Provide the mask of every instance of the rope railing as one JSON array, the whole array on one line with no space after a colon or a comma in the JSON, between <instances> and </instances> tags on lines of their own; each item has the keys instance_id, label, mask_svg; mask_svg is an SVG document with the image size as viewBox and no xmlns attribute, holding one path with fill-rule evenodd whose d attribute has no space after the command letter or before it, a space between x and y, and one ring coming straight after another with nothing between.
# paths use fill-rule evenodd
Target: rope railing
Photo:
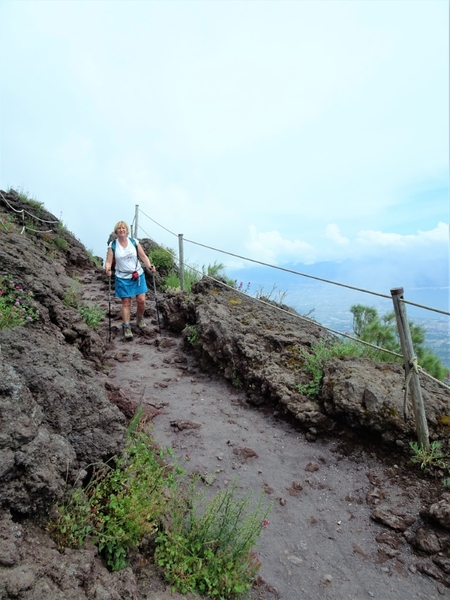
<instances>
[{"instance_id":1,"label":"rope railing","mask_svg":"<svg viewBox=\"0 0 450 600\"><path fill-rule=\"evenodd\" d=\"M295 318L309 323L314 322L314 320L305 316L286 310L281 306L267 301L260 297L254 297L226 283L200 271L184 263L188 268L202 276L232 291L243 295L249 299ZM321 327L327 331L336 335L344 337L372 348L378 351L382 350L382 351L399 358L403 356L397 353L380 347L350 335L320 324Z\"/></svg>"},{"instance_id":2,"label":"rope railing","mask_svg":"<svg viewBox=\"0 0 450 600\"><path fill-rule=\"evenodd\" d=\"M182 238L187 242L221 253L237 258L258 264L264 266L308 278L360 292L369 294L390 300L391 296L365 289L318 277L282 267L274 265L225 251L190 240ZM408 301L403 299L404 304L408 304L428 310L450 316L450 312L434 308Z\"/></svg>"},{"instance_id":3,"label":"rope railing","mask_svg":"<svg viewBox=\"0 0 450 600\"><path fill-rule=\"evenodd\" d=\"M0 192L0 196L9 209L17 214L22 214L22 228L21 233L22 235L26 229L35 233L51 233L54 229L41 230L35 229L25 224L24 214L28 215L34 220L38 221L42 223L51 224L57 224L60 222L57 220L47 220L43 219L32 213L24 209L23 208L19 210L15 208L11 204L3 194L4 193Z\"/></svg>"},{"instance_id":4,"label":"rope railing","mask_svg":"<svg viewBox=\"0 0 450 600\"><path fill-rule=\"evenodd\" d=\"M285 272L315 280L360 292L391 300L391 296L363 288L357 287L312 275L263 262L240 255L191 240L183 237L183 241L223 254L270 268L276 269ZM416 303L404 299L401 301L406 304L418 307L427 310L450 316L450 312ZM163 226L139 209L140 214L141 213L154 223L175 237L179 237L175 233ZM139 228L146 233L143 229L139 224Z\"/></svg>"},{"instance_id":5,"label":"rope railing","mask_svg":"<svg viewBox=\"0 0 450 600\"><path fill-rule=\"evenodd\" d=\"M202 276L207 278L227 288L236 293L240 293L250 300L261 304L300 320L307 322L314 322L314 320L296 313L293 313L284 309L280 306L271 303L257 297L251 296L242 291L227 284L221 280L218 280L211 276L197 270L193 267L185 263L183 264L188 267L188 268ZM400 354L365 341L355 337L347 333L343 333L339 331L321 324L320 325L323 329L340 337L343 337L350 340L371 348L379 352L382 352L403 360L403 356ZM416 365L416 370L426 377L443 386L448 390L448 385L434 377L418 365Z\"/></svg>"},{"instance_id":6,"label":"rope railing","mask_svg":"<svg viewBox=\"0 0 450 600\"><path fill-rule=\"evenodd\" d=\"M216 252L256 264L329 284L391 300L391 296L370 290L315 276L250 258L191 240L183 237L183 241ZM284 310L281 306L264 301L264 299L252 296L221 281L215 279L185 262L181 264L177 259L178 268L187 267L190 271L195 272L202 277L206 277L217 282L233 291L233 292L242 294L253 301L258 302L280 312L284 312L301 320L311 322L313 320L299 314ZM321 324L322 328L331 333L338 336L391 355L399 359L403 359L403 355L365 341ZM450 317L450 312L406 300L401 298L402 303L445 315ZM155 220L139 209L141 214L173 236L179 239L179 236L167 228L163 226ZM448 390L448 385L432 376L420 367L418 367L419 372L426 377L443 386ZM138 227L149 237L141 225Z\"/></svg>"},{"instance_id":7,"label":"rope railing","mask_svg":"<svg viewBox=\"0 0 450 600\"><path fill-rule=\"evenodd\" d=\"M380 297L390 299L390 296L368 290L329 280L299 272L253 259L222 250L183 238L187 242L221 253L237 258L258 264L264 266L308 278L331 284L361 292L368 293Z\"/></svg>"},{"instance_id":8,"label":"rope railing","mask_svg":"<svg viewBox=\"0 0 450 600\"><path fill-rule=\"evenodd\" d=\"M145 213L140 209L139 208L139 212L149 219L151 221L172 235L176 236L177 238L177 234L176 234L156 221ZM139 228L142 229L142 228L139 224Z\"/></svg>"}]
</instances>

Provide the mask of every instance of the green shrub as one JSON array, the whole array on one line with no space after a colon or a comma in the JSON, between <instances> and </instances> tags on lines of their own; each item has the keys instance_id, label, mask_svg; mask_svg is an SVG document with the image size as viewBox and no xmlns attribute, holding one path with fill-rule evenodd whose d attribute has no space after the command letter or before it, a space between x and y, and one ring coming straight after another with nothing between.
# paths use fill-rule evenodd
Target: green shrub
<instances>
[{"instance_id":1,"label":"green shrub","mask_svg":"<svg viewBox=\"0 0 450 600\"><path fill-rule=\"evenodd\" d=\"M163 463L140 419L142 411L137 414L129 427L125 449L121 457L116 457L114 465L102 464L96 467L88 485L83 488L76 488L69 494L66 502L55 510L55 517L47 524L47 529L59 548L69 547L78 548L88 539L93 541L105 558L107 565L114 571L124 568L128 563L128 551L142 541L143 537L155 534L166 501L165 496L166 489L171 480L166 475L167 468Z\"/></svg>"},{"instance_id":2,"label":"green shrub","mask_svg":"<svg viewBox=\"0 0 450 600\"><path fill-rule=\"evenodd\" d=\"M225 266L221 263L214 262L212 265L208 265L208 267L202 266L203 275L211 277L215 279L223 279L227 285L233 288L236 288L236 282L227 276L225 272Z\"/></svg>"},{"instance_id":3,"label":"green shrub","mask_svg":"<svg viewBox=\"0 0 450 600\"><path fill-rule=\"evenodd\" d=\"M13 215L6 213L0 213L0 226L3 231L7 231L8 232L13 231L15 227L14 223L14 219Z\"/></svg>"},{"instance_id":4,"label":"green shrub","mask_svg":"<svg viewBox=\"0 0 450 600\"><path fill-rule=\"evenodd\" d=\"M413 453L411 460L414 463L420 465L421 469L426 469L432 467L444 468L448 469L450 468L449 455L442 450L442 443L439 441L433 441L428 448L426 448L417 442L410 442L410 447Z\"/></svg>"},{"instance_id":5,"label":"green shrub","mask_svg":"<svg viewBox=\"0 0 450 600\"><path fill-rule=\"evenodd\" d=\"M199 333L198 328L194 325L187 325L185 329L186 329L187 333L186 339L192 346L196 346L198 344L199 338Z\"/></svg>"},{"instance_id":6,"label":"green shrub","mask_svg":"<svg viewBox=\"0 0 450 600\"><path fill-rule=\"evenodd\" d=\"M304 368L312 377L311 381L306 384L300 384L296 386L299 392L315 397L319 392L323 375L323 368L326 361L333 357L353 356L360 357L366 357L378 362L403 362L401 346L398 337L394 312L379 317L376 308L359 305L355 305L350 308L353 315L353 328L355 336L371 345L362 344L352 340L335 340L331 342L323 339L309 349L299 346L294 346L294 352ZM425 338L425 330L411 322L409 325L414 348L420 365L429 373L438 379L443 380L448 372L438 357L422 345Z\"/></svg>"},{"instance_id":7,"label":"green shrub","mask_svg":"<svg viewBox=\"0 0 450 600\"><path fill-rule=\"evenodd\" d=\"M78 310L84 322L88 325L94 329L97 329L101 321L105 316L105 312L99 307L98 303L94 303L92 306L80 305L78 306Z\"/></svg>"},{"instance_id":8,"label":"green shrub","mask_svg":"<svg viewBox=\"0 0 450 600\"><path fill-rule=\"evenodd\" d=\"M24 190L21 186L16 189L11 187L8 191L10 192L15 192L19 197L22 202L26 202L31 207L36 210L38 215L41 213L41 209L44 207L44 203L39 201L31 196L29 192Z\"/></svg>"},{"instance_id":9,"label":"green shrub","mask_svg":"<svg viewBox=\"0 0 450 600\"><path fill-rule=\"evenodd\" d=\"M304 369L310 374L312 379L306 384L297 384L298 391L309 396L314 396L318 395L323 375L323 369L325 362L334 356L340 356L344 349L345 344L338 342L330 343L327 339L322 339L308 349L300 345L294 346L292 350L301 363Z\"/></svg>"},{"instance_id":10,"label":"green shrub","mask_svg":"<svg viewBox=\"0 0 450 600\"><path fill-rule=\"evenodd\" d=\"M203 496L195 493L194 485L184 493L180 492L171 496L168 506L168 517L165 529L158 535L155 556L158 565L163 568L167 581L172 585L173 589L182 593L194 592L225 600L239 597L250 588L260 565L252 550L262 530L270 522L266 519L272 506L263 507L263 494L255 506L251 506L251 492L239 498L236 496L237 486L235 481L230 487L223 491L219 491L203 510L199 508L206 503Z\"/></svg>"},{"instance_id":11,"label":"green shrub","mask_svg":"<svg viewBox=\"0 0 450 600\"><path fill-rule=\"evenodd\" d=\"M87 249L88 257L89 255L89 260L98 267L102 267L102 259L94 254L93 250L91 249Z\"/></svg>"},{"instance_id":12,"label":"green shrub","mask_svg":"<svg viewBox=\"0 0 450 600\"><path fill-rule=\"evenodd\" d=\"M302 368L311 375L311 380L306 384L297 384L298 391L309 396L315 396L319 393L323 375L323 369L325 364L330 358L335 357L353 356L358 357L367 357L381 362L389 356L392 361L392 356L385 352L372 348L351 340L346 341L337 339L322 338L308 349L300 345L295 345L292 349L296 359L300 361Z\"/></svg>"},{"instance_id":13,"label":"green shrub","mask_svg":"<svg viewBox=\"0 0 450 600\"><path fill-rule=\"evenodd\" d=\"M176 254L174 250L163 246L159 246L152 249L149 254L150 262L155 265L156 269L160 271L168 273L174 268L175 264L175 260Z\"/></svg>"},{"instance_id":14,"label":"green shrub","mask_svg":"<svg viewBox=\"0 0 450 600\"><path fill-rule=\"evenodd\" d=\"M164 290L168 290L170 289L175 290L180 289L180 279L178 275L174 273L171 273L165 278L163 286Z\"/></svg>"},{"instance_id":15,"label":"green shrub","mask_svg":"<svg viewBox=\"0 0 450 600\"><path fill-rule=\"evenodd\" d=\"M412 453L411 461L415 464L419 464L421 469L425 470L430 473L442 477L442 474L446 475L450 475L450 455L442 449L442 442L438 441L432 441L428 448L425 447L416 442L410 442L410 446ZM445 487L450 487L450 477L444 477L442 481Z\"/></svg>"},{"instance_id":16,"label":"green shrub","mask_svg":"<svg viewBox=\"0 0 450 600\"><path fill-rule=\"evenodd\" d=\"M63 303L65 306L69 306L74 308L78 308L81 300L82 294L82 286L79 281L72 280L69 288L66 292L63 299Z\"/></svg>"},{"instance_id":17,"label":"green shrub","mask_svg":"<svg viewBox=\"0 0 450 600\"><path fill-rule=\"evenodd\" d=\"M184 291L190 292L193 285L201 279L202 275L197 269L189 267L184 268ZM181 285L181 281L179 276L173 272L167 275L164 282L164 289L180 289Z\"/></svg>"},{"instance_id":18,"label":"green shrub","mask_svg":"<svg viewBox=\"0 0 450 600\"><path fill-rule=\"evenodd\" d=\"M65 250L66 250L68 246L68 241L63 238L58 236L55 240L54 242L57 248L64 251Z\"/></svg>"},{"instance_id":19,"label":"green shrub","mask_svg":"<svg viewBox=\"0 0 450 600\"><path fill-rule=\"evenodd\" d=\"M141 419L143 413L141 408L130 424L123 453L106 464L91 465L92 473L90 480L84 487L77 485L67 494L66 501L52 511L52 518L47 524L47 529L61 552L65 547L78 548L88 541L95 543L112 571L127 567L129 551L139 546L144 537L155 537L156 548L155 558L174 588L186 591L190 590L229 600L238 596L249 589L260 564L251 550L263 528L267 527L270 505L263 507L263 493L257 503L250 504L251 494L236 498L237 483L233 483L227 490L219 492L211 501L198 492L199 478L192 478L186 485L184 472L174 463L167 464L164 460L174 455L169 447L163 452L156 447Z\"/></svg>"},{"instance_id":20,"label":"green shrub","mask_svg":"<svg viewBox=\"0 0 450 600\"><path fill-rule=\"evenodd\" d=\"M228 278L224 272L225 268L223 264L214 262L214 264L202 267L201 270L196 265L192 266L185 266L183 274L184 276L184 290L190 293L192 286L206 276L216 279L222 279L231 287L236 288L236 284L235 281ZM164 285L165 289L179 289L181 284L179 275L172 272L166 276Z\"/></svg>"},{"instance_id":21,"label":"green shrub","mask_svg":"<svg viewBox=\"0 0 450 600\"><path fill-rule=\"evenodd\" d=\"M5 276L0 276L0 329L23 325L29 322L36 321L39 317L39 313L33 300L33 296L32 292L26 292L22 287L12 276L7 275Z\"/></svg>"}]
</instances>

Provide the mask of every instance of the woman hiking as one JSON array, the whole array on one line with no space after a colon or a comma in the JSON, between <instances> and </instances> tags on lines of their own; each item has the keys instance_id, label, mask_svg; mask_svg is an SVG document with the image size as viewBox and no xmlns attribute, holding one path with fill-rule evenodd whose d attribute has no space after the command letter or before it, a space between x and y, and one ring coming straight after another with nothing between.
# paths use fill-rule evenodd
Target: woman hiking
<instances>
[{"instance_id":1,"label":"woman hiking","mask_svg":"<svg viewBox=\"0 0 450 600\"><path fill-rule=\"evenodd\" d=\"M115 297L122 299L121 314L123 322L123 337L128 340L133 338L130 322L132 297L136 297L136 324L139 329L145 329L146 325L144 320L145 304L145 295L148 290L143 269L139 260L154 273L156 270L145 253L138 240L129 237L129 228L126 222L120 220L113 228L117 238L108 245L105 267L106 276L111 277L113 261L115 264Z\"/></svg>"}]
</instances>

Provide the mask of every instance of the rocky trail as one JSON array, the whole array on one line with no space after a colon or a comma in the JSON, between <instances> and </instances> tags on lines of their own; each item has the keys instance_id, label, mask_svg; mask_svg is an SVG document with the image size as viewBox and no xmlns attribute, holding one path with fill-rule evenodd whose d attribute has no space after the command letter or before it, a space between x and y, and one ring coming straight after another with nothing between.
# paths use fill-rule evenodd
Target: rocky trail
<instances>
[{"instance_id":1,"label":"rocky trail","mask_svg":"<svg viewBox=\"0 0 450 600\"><path fill-rule=\"evenodd\" d=\"M202 372L193 356L186 350L183 336L172 333L162 325L159 332L153 293L149 291L146 314L148 326L145 332L135 332L134 340L126 342L122 339L119 302L111 298L111 342L108 346L106 384L112 401L130 414L140 404L153 421L155 439L160 446L171 446L186 471L204 474L209 494L222 489L237 477L239 489L254 491L256 499L262 490L266 499L273 504L268 527L262 531L256 552L262 564L258 584L252 592L252 598L293 600L358 599L370 598L385 599L431 600L450 596L441 572L425 554L415 552L407 540L420 525L419 511L430 502L430 484L407 469L402 458L379 453L375 446L363 445L350 432L338 429L328 440L303 433L268 406L256 407L249 403L245 393L233 387L222 378ZM85 302L97 302L108 311L108 284L105 278L87 271L82 280ZM159 579L149 580L147 597L156 600L188 597L171 593ZM108 339L108 319L104 319L99 330L101 338Z\"/></svg>"}]
</instances>

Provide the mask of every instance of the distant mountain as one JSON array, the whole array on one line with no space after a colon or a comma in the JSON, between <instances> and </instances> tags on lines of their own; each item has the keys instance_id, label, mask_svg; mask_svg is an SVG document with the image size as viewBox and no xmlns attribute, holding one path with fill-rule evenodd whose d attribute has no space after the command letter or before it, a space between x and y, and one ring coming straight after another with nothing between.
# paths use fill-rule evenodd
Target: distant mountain
<instances>
[{"instance_id":1,"label":"distant mountain","mask_svg":"<svg viewBox=\"0 0 450 600\"><path fill-rule=\"evenodd\" d=\"M261 266L250 266L240 270L236 270L228 273L230 277L246 283L250 281L255 289L259 285L267 286L275 283L278 287L295 283L300 283L307 279L318 278L359 288L364 288L376 293L389 294L392 288L401 287L407 289L431 287L436 288L449 288L449 260L439 259L406 262L393 259L374 262L350 260L339 262L324 262L307 265L301 264L281 265L284 270ZM308 276L304 278L287 271L293 271Z\"/></svg>"}]
</instances>

